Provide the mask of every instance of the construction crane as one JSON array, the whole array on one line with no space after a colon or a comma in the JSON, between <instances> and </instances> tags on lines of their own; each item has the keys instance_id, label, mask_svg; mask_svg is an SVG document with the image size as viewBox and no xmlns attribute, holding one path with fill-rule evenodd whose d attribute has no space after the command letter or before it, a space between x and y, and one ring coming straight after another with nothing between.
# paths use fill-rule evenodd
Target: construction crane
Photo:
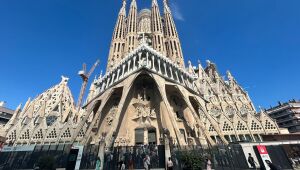
<instances>
[{"instance_id":1,"label":"construction crane","mask_svg":"<svg viewBox=\"0 0 300 170\"><path fill-rule=\"evenodd\" d=\"M88 73L86 71L86 66L85 62L83 65L83 69L78 72L78 74L82 79L83 81L80 92L77 103L77 106L78 110L79 110L82 104L82 102L84 95L87 85L89 78L94 71L97 66L98 66L100 62L98 59Z\"/></svg>"}]
</instances>

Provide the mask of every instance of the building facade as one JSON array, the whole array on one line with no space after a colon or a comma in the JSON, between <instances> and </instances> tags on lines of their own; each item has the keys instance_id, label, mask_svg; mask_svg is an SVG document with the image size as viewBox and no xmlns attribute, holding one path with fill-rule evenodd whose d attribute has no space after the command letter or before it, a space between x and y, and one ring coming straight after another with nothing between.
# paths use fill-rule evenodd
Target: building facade
<instances>
[{"instance_id":1,"label":"building facade","mask_svg":"<svg viewBox=\"0 0 300 170\"><path fill-rule=\"evenodd\" d=\"M0 102L0 126L4 126L9 120L12 116L14 112L14 110L9 109L5 107L4 102Z\"/></svg>"},{"instance_id":2,"label":"building facade","mask_svg":"<svg viewBox=\"0 0 300 170\"><path fill-rule=\"evenodd\" d=\"M266 113L276 121L279 127L286 128L288 129L290 133L293 133L300 132L300 101L296 100L290 100L289 102L283 103L279 102L278 106L272 107L266 110Z\"/></svg>"},{"instance_id":3,"label":"building facade","mask_svg":"<svg viewBox=\"0 0 300 170\"><path fill-rule=\"evenodd\" d=\"M226 144L230 142L246 140L260 142L263 134L280 134L281 132L275 121L264 112L257 113L248 93L241 87L228 70L226 79L219 73L215 64L207 60L205 68L200 62L195 66L190 62L185 66L180 40L172 14L167 1L163 0L163 17L160 13L158 0L152 0L152 5L150 9L143 9L139 11L136 0L131 0L128 15L126 11L127 1L123 0L114 31L109 52L106 73L95 79L90 88L86 104L81 108L77 108L74 104L72 95L67 85L68 79L63 77L61 82L43 93L33 100L29 100L22 109L18 108L11 119L6 125L2 134L7 137L7 142L16 145L74 143L83 145L90 144L99 144L99 155L103 160L103 153L113 147L144 145L164 145L166 149L166 155L170 155L169 146L185 146Z\"/></svg>"}]
</instances>

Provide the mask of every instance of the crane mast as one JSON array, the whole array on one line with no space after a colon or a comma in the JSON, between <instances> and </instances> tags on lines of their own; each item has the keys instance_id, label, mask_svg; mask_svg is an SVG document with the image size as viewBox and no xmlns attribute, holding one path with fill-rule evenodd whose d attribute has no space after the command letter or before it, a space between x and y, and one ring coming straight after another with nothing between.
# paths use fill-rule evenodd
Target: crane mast
<instances>
[{"instance_id":1,"label":"crane mast","mask_svg":"<svg viewBox=\"0 0 300 170\"><path fill-rule=\"evenodd\" d=\"M85 92L88 82L89 78L94 71L97 66L98 66L100 62L101 61L97 60L92 67L88 73L87 74L86 68L86 64L84 63L83 65L83 69L78 72L78 74L82 79L83 82L82 83L80 93L78 98L77 105L76 105L78 110L79 112L79 110L82 105L82 103Z\"/></svg>"}]
</instances>

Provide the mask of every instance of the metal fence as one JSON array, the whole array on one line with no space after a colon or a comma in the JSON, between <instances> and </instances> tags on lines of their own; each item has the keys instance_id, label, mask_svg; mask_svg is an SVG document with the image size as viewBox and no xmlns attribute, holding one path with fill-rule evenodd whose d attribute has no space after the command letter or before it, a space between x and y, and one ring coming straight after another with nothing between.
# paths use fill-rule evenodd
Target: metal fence
<instances>
[{"instance_id":1,"label":"metal fence","mask_svg":"<svg viewBox=\"0 0 300 170\"><path fill-rule=\"evenodd\" d=\"M206 169L207 163L207 159L209 159L210 160L212 164L212 168L218 170L242 170L248 169L247 161L243 155L243 151L240 145L229 145L227 146L221 145L217 146L207 148L203 148L200 146L176 147L172 147L171 158L174 165L174 169L177 170L191 170L192 168L184 162L182 157L183 153L188 152L197 156L197 160L202 161L201 167L198 167L198 169Z\"/></svg>"},{"instance_id":2,"label":"metal fence","mask_svg":"<svg viewBox=\"0 0 300 170\"><path fill-rule=\"evenodd\" d=\"M116 147L111 149L113 150L105 153L104 162L104 169L107 170L113 170L120 169L121 165L125 164L126 169L144 169L144 161L147 155L148 156L150 157L150 167L153 168L164 168L165 166L165 147L162 145L138 145L138 146Z\"/></svg>"}]
</instances>

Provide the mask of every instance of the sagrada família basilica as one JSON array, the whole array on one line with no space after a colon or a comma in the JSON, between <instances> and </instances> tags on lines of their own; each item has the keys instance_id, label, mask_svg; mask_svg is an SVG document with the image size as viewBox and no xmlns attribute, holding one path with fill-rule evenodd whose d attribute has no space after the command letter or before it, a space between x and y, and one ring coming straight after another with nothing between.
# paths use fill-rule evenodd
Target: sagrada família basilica
<instances>
[{"instance_id":1,"label":"sagrada fam\u00edlia basilica","mask_svg":"<svg viewBox=\"0 0 300 170\"><path fill-rule=\"evenodd\" d=\"M205 66L198 62L196 67L190 62L185 65L183 52L174 20L168 2L164 0L163 5L163 16L160 12L157 0L152 0L152 8L138 11L136 0L131 0L128 14L126 11L127 5L124 0L115 25L110 47L105 74L98 77L91 84L86 101L82 107L76 107L72 94L68 86L68 78L63 77L60 82L42 93L32 100L29 99L23 107L18 107L10 120L0 131L1 135L7 138L6 143L15 146L37 144L44 145L48 144L75 143L83 145L90 144L100 144L100 148L120 146L132 146L142 144L173 145L181 146L226 144L230 142L245 140L252 141L262 141L261 135L268 134L280 134L281 130L274 121L263 111L257 112L248 94L238 83L232 74L228 70L226 79L219 73L216 66L213 62L207 61Z\"/></svg>"}]
</instances>

